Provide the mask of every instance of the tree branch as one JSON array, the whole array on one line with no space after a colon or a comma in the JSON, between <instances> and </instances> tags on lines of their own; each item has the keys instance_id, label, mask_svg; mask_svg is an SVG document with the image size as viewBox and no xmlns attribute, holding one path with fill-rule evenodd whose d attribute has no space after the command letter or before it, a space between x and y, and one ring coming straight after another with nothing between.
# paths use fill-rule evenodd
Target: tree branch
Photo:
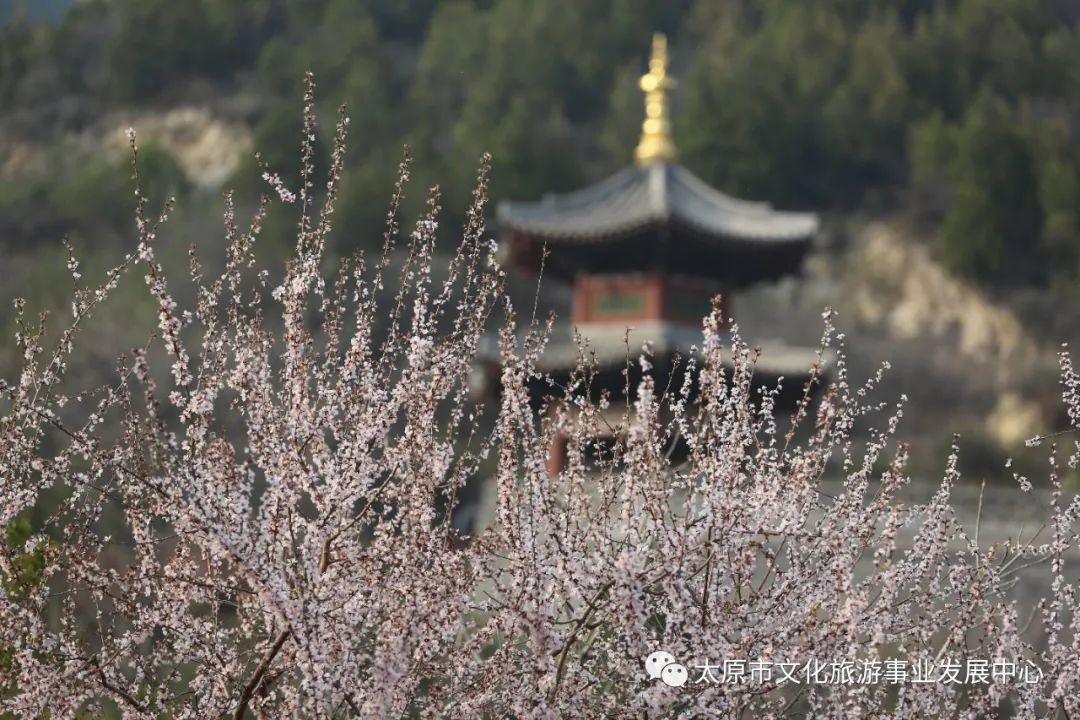
<instances>
[{"instance_id":1,"label":"tree branch","mask_svg":"<svg viewBox=\"0 0 1080 720\"><path fill-rule=\"evenodd\" d=\"M564 671L569 652L582 628L586 625L600 598L611 588L614 583L610 581L603 585L589 602L584 613L570 634L565 643L560 654L555 682L551 692L551 698L553 699L558 690Z\"/></svg>"},{"instance_id":2,"label":"tree branch","mask_svg":"<svg viewBox=\"0 0 1080 720\"><path fill-rule=\"evenodd\" d=\"M144 715L150 714L147 707L140 702L128 692L110 681L96 658L92 658L90 662L96 669L99 676L99 681L104 688Z\"/></svg>"},{"instance_id":3,"label":"tree branch","mask_svg":"<svg viewBox=\"0 0 1080 720\"><path fill-rule=\"evenodd\" d=\"M274 659L290 636L292 630L286 629L279 634L274 643L263 658L250 679L242 690L238 705L233 715L233 720L243 720L250 701Z\"/></svg>"}]
</instances>

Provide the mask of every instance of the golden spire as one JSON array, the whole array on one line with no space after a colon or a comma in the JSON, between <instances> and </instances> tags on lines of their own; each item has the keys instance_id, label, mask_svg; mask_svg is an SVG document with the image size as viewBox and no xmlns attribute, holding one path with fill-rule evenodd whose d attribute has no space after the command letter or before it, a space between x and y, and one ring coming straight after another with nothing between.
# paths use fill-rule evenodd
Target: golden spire
<instances>
[{"instance_id":1,"label":"golden spire","mask_svg":"<svg viewBox=\"0 0 1080 720\"><path fill-rule=\"evenodd\" d=\"M666 35L657 32L653 37L651 58L649 64L649 72L640 78L640 86L645 94L645 106L646 114L639 143L635 151L635 158L639 164L645 164L673 160L676 154L672 137L668 98L668 92L676 86L676 81L667 74L668 57Z\"/></svg>"}]
</instances>

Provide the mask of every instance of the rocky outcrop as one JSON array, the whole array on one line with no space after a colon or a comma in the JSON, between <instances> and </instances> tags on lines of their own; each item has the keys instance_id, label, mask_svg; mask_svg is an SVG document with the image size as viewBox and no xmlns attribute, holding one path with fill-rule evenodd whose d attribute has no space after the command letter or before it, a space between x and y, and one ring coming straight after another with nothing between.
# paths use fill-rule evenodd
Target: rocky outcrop
<instances>
[{"instance_id":1,"label":"rocky outcrop","mask_svg":"<svg viewBox=\"0 0 1080 720\"><path fill-rule=\"evenodd\" d=\"M0 127L0 181L54 172L58 163L89 157L101 158L102 151L124 158L128 151L127 128L133 128L137 131L140 144L154 143L168 151L189 181L198 186L214 189L221 187L253 151L252 131L247 124L215 113L208 108L199 106L181 106L165 110L126 110L113 112L79 133L62 136L46 145Z\"/></svg>"},{"instance_id":2,"label":"rocky outcrop","mask_svg":"<svg viewBox=\"0 0 1080 720\"><path fill-rule=\"evenodd\" d=\"M998 368L1030 363L1037 353L1034 341L1026 334L1020 321L1011 310L994 302L971 284L948 273L932 259L925 245L903 234L891 225L873 223L860 232L844 262L845 304L851 317L862 323L877 326L900 339L931 338L950 343L958 353L979 364L989 363Z\"/></svg>"},{"instance_id":3,"label":"rocky outcrop","mask_svg":"<svg viewBox=\"0 0 1080 720\"><path fill-rule=\"evenodd\" d=\"M208 187L220 187L233 173L252 151L252 133L246 125L217 118L207 109L198 107L178 107L164 112L120 113L110 116L106 124L109 128L105 140L107 146L115 148L127 148L125 130L129 127L135 128L141 143L153 142L162 146L172 155L188 179L197 185Z\"/></svg>"},{"instance_id":4,"label":"rocky outcrop","mask_svg":"<svg viewBox=\"0 0 1080 720\"><path fill-rule=\"evenodd\" d=\"M1033 333L1010 304L998 301L971 284L952 275L936 262L926 242L904 227L903 221L877 221L855 227L846 241L812 253L802 277L741 291L735 299L733 312L753 344L775 337L802 344L812 343L821 328L820 312L826 305L838 310L837 327L847 334L846 348L853 379L872 375L882 360L892 361L882 391L883 398L908 393L913 403L907 418L935 438L942 426L965 432L976 430L1005 447L1014 447L1027 438L1049 429L1047 403L1056 390L1053 346Z\"/></svg>"},{"instance_id":5,"label":"rocky outcrop","mask_svg":"<svg viewBox=\"0 0 1080 720\"><path fill-rule=\"evenodd\" d=\"M884 223L873 223L860 232L843 262L844 303L851 318L900 340L930 341L946 354L951 365L969 368L970 374L986 377L985 390L997 396L990 411L983 417L983 431L1004 447L1014 447L1043 430L1045 411L1037 398L1027 397L1019 388L1024 378L1054 353L1041 347L1011 307L994 301L975 286L946 272L931 256L925 244Z\"/></svg>"}]
</instances>

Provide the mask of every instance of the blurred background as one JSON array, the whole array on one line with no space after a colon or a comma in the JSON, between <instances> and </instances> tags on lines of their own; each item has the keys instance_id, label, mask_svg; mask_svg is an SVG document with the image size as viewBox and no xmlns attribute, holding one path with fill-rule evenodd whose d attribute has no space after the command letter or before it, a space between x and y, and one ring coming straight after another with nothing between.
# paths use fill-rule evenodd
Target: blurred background
<instances>
[{"instance_id":1,"label":"blurred background","mask_svg":"<svg viewBox=\"0 0 1080 720\"><path fill-rule=\"evenodd\" d=\"M678 87L673 103L679 162L725 193L822 214L825 230L801 276L737 296L737 316L750 342L768 338L804 344L819 337L821 309L836 307L857 379L887 359L893 367L881 398L911 397L905 421L916 470L938 478L954 431L964 434L961 465L968 479L1010 483L1007 456L1038 479L1046 461L1022 447L1025 437L1067 427L1058 399L1056 350L1080 332L1080 0L670 0L0 0L0 333L0 376L15 369L11 299L23 295L31 308L66 312L71 289L61 239L70 237L91 279L135 243L127 126L139 131L144 188L154 205L175 194L180 206L164 233L164 253L182 278L189 242L210 258L221 249L222 191L234 188L241 208L251 208L265 190L255 151L292 186L297 185L303 72L315 72L322 120L317 147L324 170L336 107L347 102L353 122L333 254L381 247L383 221L404 144L416 159L407 210L421 209L429 185L441 185L448 240L467 206L481 152L493 154L492 199L530 200L589 184L631 163L642 117L641 77L654 30L668 33ZM119 352L143 344L156 315L148 293L134 277L86 336L77 378L105 378ZM273 268L289 251L295 218L278 208L260 242L262 259ZM566 310L566 288L544 286L543 303Z\"/></svg>"}]
</instances>

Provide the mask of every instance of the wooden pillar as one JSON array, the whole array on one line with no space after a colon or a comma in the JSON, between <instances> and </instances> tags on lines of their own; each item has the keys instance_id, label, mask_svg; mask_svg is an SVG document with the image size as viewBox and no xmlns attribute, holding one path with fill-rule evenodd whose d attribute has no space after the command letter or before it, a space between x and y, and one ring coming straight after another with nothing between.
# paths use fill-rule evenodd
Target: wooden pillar
<instances>
[{"instance_id":1,"label":"wooden pillar","mask_svg":"<svg viewBox=\"0 0 1080 720\"><path fill-rule=\"evenodd\" d=\"M566 434L561 431L557 431L554 435L548 449L547 464L547 470L549 477L554 477L558 475L566 468L567 462L567 452L568 442Z\"/></svg>"}]
</instances>

